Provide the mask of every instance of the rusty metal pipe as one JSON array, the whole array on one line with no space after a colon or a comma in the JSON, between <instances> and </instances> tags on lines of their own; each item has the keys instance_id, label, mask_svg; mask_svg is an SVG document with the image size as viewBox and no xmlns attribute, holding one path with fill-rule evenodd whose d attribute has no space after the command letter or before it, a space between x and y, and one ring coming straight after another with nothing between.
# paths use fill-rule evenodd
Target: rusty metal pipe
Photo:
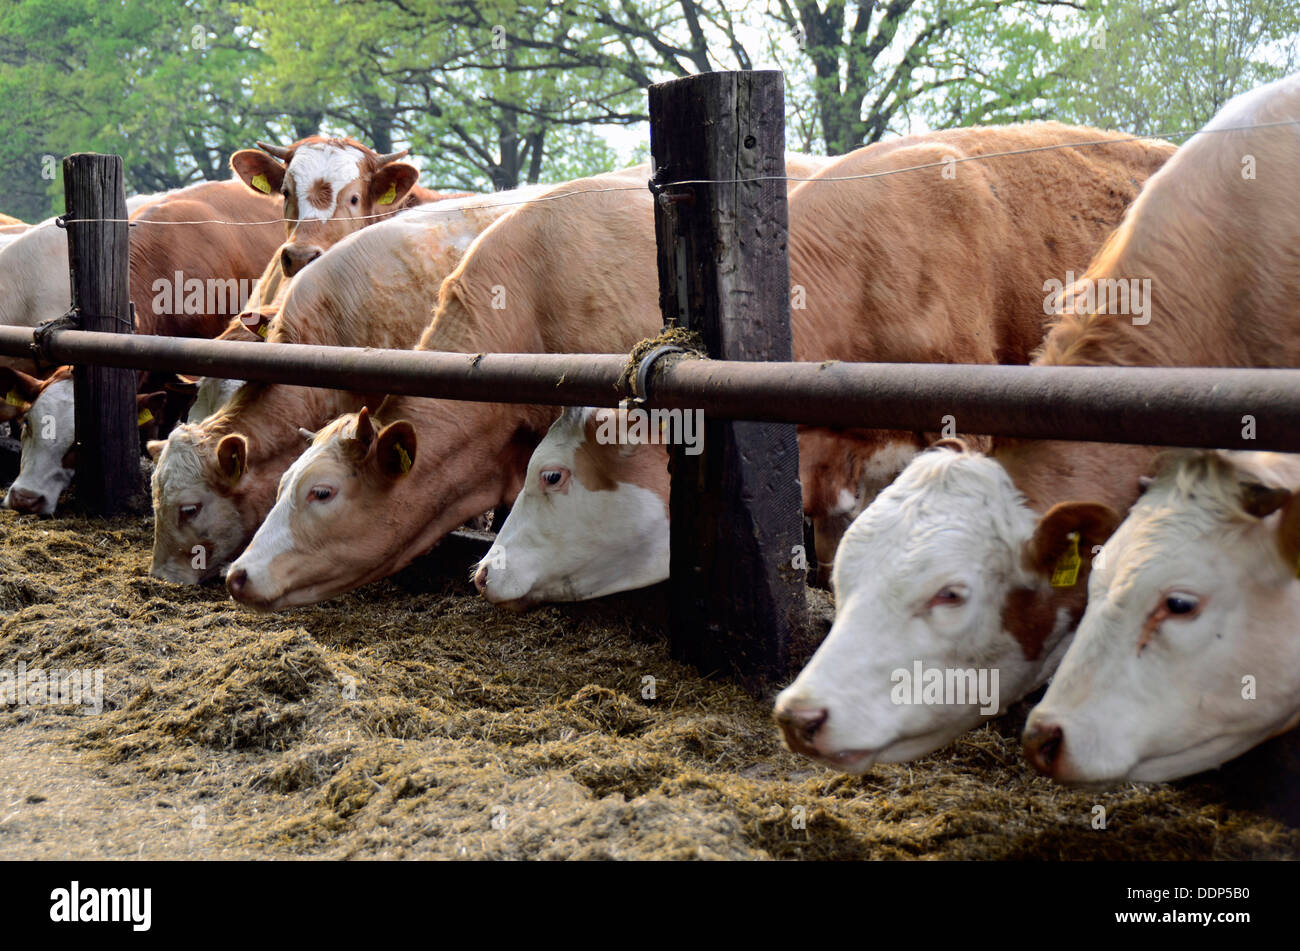
<instances>
[{"instance_id":1,"label":"rusty metal pipe","mask_svg":"<svg viewBox=\"0 0 1300 951\"><path fill-rule=\"evenodd\" d=\"M836 427L879 428L939 432L950 415L957 432L1103 442L1300 451L1300 369L1264 369L977 366L938 364L766 363L682 360L656 365L649 377L649 407L702 408L713 417ZM626 359L622 354L472 354L218 341L64 331L52 333L46 354L52 362L96 364L328 388L474 401L612 406L628 395L617 384ZM30 356L31 329L0 326L0 355ZM1255 439L1242 438L1253 424Z\"/></svg>"}]
</instances>

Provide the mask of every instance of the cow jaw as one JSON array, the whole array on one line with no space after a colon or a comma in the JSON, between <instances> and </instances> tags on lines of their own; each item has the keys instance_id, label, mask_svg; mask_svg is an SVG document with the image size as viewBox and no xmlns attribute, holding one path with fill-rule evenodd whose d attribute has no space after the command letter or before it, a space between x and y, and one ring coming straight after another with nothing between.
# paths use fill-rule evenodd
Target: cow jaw
<instances>
[{"instance_id":1,"label":"cow jaw","mask_svg":"<svg viewBox=\"0 0 1300 951\"><path fill-rule=\"evenodd\" d=\"M833 581L839 608L832 630L806 668L777 699L778 721L798 711L825 712L824 722L808 740L790 746L844 771L861 772L876 762L901 761L929 753L1003 710L1030 690L1043 675L1044 657L1030 656L1004 621L1004 607L1012 591L1038 588L1044 581L1026 569L1021 555L1037 521L1000 465L982 456L938 450L921 454L850 526L835 557ZM992 692L990 696L945 694L936 700L911 685L930 676L953 677L966 670ZM1065 631L1065 612L1057 612L1045 641L1053 649Z\"/></svg>"},{"instance_id":2,"label":"cow jaw","mask_svg":"<svg viewBox=\"0 0 1300 951\"><path fill-rule=\"evenodd\" d=\"M4 506L35 514L50 515L56 511L59 498L71 483L75 471L64 466L65 459L75 442L74 387L72 379L64 379L50 384L42 390L28 410L22 436L20 473L4 497ZM33 499L38 500L32 509Z\"/></svg>"},{"instance_id":3,"label":"cow jaw","mask_svg":"<svg viewBox=\"0 0 1300 951\"><path fill-rule=\"evenodd\" d=\"M1219 766L1285 728L1295 718L1300 687L1300 640L1295 637L1296 618L1300 618L1300 587L1276 550L1277 515L1254 524L1209 519L1199 506L1176 503L1172 481L1162 478L1139 502L1102 552L1090 583L1089 604L1071 646L1041 703L1029 715L1026 738L1039 731L1059 731L1058 746L1052 758L1035 764L1054 779L1069 784L1111 784L1123 781L1166 781ZM1195 597L1199 612L1191 617L1154 615L1172 594ZM1245 677L1254 677L1254 696L1246 696Z\"/></svg>"},{"instance_id":4,"label":"cow jaw","mask_svg":"<svg viewBox=\"0 0 1300 951\"><path fill-rule=\"evenodd\" d=\"M244 545L248 537L243 516L229 493L230 485L218 470L210 440L197 428L187 425L178 427L169 435L157 460L152 479L152 489L155 536L150 576L181 584L198 584L217 576Z\"/></svg>"}]
</instances>

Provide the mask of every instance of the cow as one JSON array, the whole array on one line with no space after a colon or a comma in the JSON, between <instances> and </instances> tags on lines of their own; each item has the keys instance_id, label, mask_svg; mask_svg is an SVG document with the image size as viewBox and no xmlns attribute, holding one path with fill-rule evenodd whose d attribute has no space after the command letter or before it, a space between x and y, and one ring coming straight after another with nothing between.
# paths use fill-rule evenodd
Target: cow
<instances>
[{"instance_id":1,"label":"cow","mask_svg":"<svg viewBox=\"0 0 1300 951\"><path fill-rule=\"evenodd\" d=\"M0 409L0 422L22 421L20 472L2 499L2 506L23 514L49 515L54 513L59 497L72 481L75 465L75 432L73 424L73 388L72 367L64 365L42 380L7 367L0 367L0 388L5 391L4 404ZM145 435L157 429L157 422L162 416L167 393L158 392L137 394L137 424Z\"/></svg>"},{"instance_id":2,"label":"cow","mask_svg":"<svg viewBox=\"0 0 1300 951\"><path fill-rule=\"evenodd\" d=\"M1083 611L1092 559L1134 499L1157 454L1149 447L997 438L987 454L942 441L921 455L849 526L831 573L838 609L831 633L795 681L778 698L775 715L790 748L851 772L928 753L1028 694L1052 674ZM1085 274L1068 288L1049 288L1059 313L1035 360L1036 365L1297 366L1300 340L1288 317L1300 292L1300 176L1300 125L1280 121L1300 117L1300 76L1236 97L1150 180ZM915 694L895 702L895 674L910 681L917 666L924 677L961 670L999 677L997 710L982 704L914 704ZM1151 281L1143 313L1115 314L1087 289L1122 281ZM1243 155L1263 173L1243 176Z\"/></svg>"},{"instance_id":3,"label":"cow","mask_svg":"<svg viewBox=\"0 0 1300 951\"><path fill-rule=\"evenodd\" d=\"M630 431L627 410L571 406L551 426L530 459L522 487L488 554L474 567L473 580L479 592L492 603L521 608L540 601L577 601L650 585L669 577L669 482L667 449L655 439L625 438Z\"/></svg>"},{"instance_id":4,"label":"cow","mask_svg":"<svg viewBox=\"0 0 1300 951\"><path fill-rule=\"evenodd\" d=\"M517 496L529 456L558 412L558 407L465 403L393 395L361 415L351 412L322 429L281 481L275 507L226 576L233 597L254 608L271 610L321 600L394 572L459 525ZM441 287L436 312L416 349L467 352L624 352L661 327L654 260L653 198L645 186L646 168L566 182L487 228Z\"/></svg>"},{"instance_id":5,"label":"cow","mask_svg":"<svg viewBox=\"0 0 1300 951\"><path fill-rule=\"evenodd\" d=\"M278 244L278 231L273 216L279 213L279 200L249 194L238 182L202 183L160 196L143 196L132 213L129 269L136 333L169 336L210 337L219 334L244 305L244 287L257 279ZM23 492L7 496L12 508L51 514L71 475L66 453L42 450L42 437L25 443L25 458L19 463ZM167 389L163 375L140 372L137 386L151 407L154 392L167 394L158 414L146 405L139 410L146 425L157 422L155 429L170 425L181 413L189 397ZM73 402L50 393L42 402L41 417L52 421L38 432L57 434L56 442L71 441L75 427ZM18 280L32 295L17 314L27 320L44 315L60 316L45 310L59 300L68 301L66 273L58 278L64 293L52 294L36 280ZM51 223L35 246L66 262L66 236ZM211 222L263 222L240 228ZM20 263L32 263L31 253L22 255Z\"/></svg>"},{"instance_id":6,"label":"cow","mask_svg":"<svg viewBox=\"0 0 1300 951\"><path fill-rule=\"evenodd\" d=\"M820 167L820 175L790 192L791 280L798 305L792 311L795 356L805 360L839 354L847 359L868 359L874 352L893 360L1024 361L1042 336L1043 309L1024 303L1017 280L1036 280L1037 268L1083 266L1105 237L1104 226L1115 224L1139 183L1173 151L1169 145L1120 142L1117 136L1050 125L937 133L870 147ZM536 545L551 539L537 567L506 572L493 566L514 561L502 540L480 569L485 597L515 604L554 599L544 592L593 590L574 580L586 573L618 572L638 586L666 578L667 566L656 562L658 546L623 549L617 566L609 561L620 541L603 531L605 495L594 495L588 512L574 499L565 499L567 519L531 525L552 508L527 505L510 528ZM823 584L828 581L831 557L851 519L937 434L800 427L799 440L804 509L813 522ZM927 177L919 184L903 175L889 175L850 184L833 179L942 162L942 157L1006 150L1036 141L1106 141L1101 155L1076 152L1015 157L1029 166L959 177L946 184L979 208L981 191L1000 186L1015 197L968 224L943 211L944 193ZM947 287L933 287L934 273L913 273L918 231L950 252L971 229L984 230L985 257L972 263L979 268L983 313L971 308L966 282L954 278ZM887 301L907 300L910 294L927 327L976 323L967 339L946 339L939 330L898 329L889 341L877 340ZM632 512L621 511L626 529L645 537L666 530L666 522L643 508L644 525L625 525ZM1015 218L1040 207L1038 229L1015 226ZM1075 201L1091 208L1091 214L1074 221ZM1070 201L1051 211L1047 199L1069 194ZM880 223L864 233L861 219ZM917 209L930 217L918 228ZM537 487L527 481L522 501ZM1012 308L1029 315L1016 323ZM1033 174L1032 189L1020 182ZM838 190L852 184L850 196ZM910 209L901 216L893 206Z\"/></svg>"},{"instance_id":7,"label":"cow","mask_svg":"<svg viewBox=\"0 0 1300 951\"><path fill-rule=\"evenodd\" d=\"M1300 500L1300 456L1260 453L1189 452L1171 455L1094 561L1085 615L1043 699L1029 716L1023 739L1026 755L1038 772L1065 783L1109 784L1124 781L1166 781L1213 768L1300 722Z\"/></svg>"},{"instance_id":8,"label":"cow","mask_svg":"<svg viewBox=\"0 0 1300 951\"><path fill-rule=\"evenodd\" d=\"M214 576L240 552L273 504L279 477L303 448L299 427L319 427L338 414L359 408L368 400L377 403L383 394L355 394L334 390L256 383L241 387L217 413L196 424L179 425L166 440L148 447L157 462L152 479L155 535L151 575L179 583L199 583ZM452 270L478 234L537 190L519 190L445 201L415 208L345 238L294 278L266 335L269 342L388 348L411 348L427 325L443 279Z\"/></svg>"},{"instance_id":9,"label":"cow","mask_svg":"<svg viewBox=\"0 0 1300 951\"><path fill-rule=\"evenodd\" d=\"M1027 364L1050 322L1040 288L1046 279L1084 270L1148 178L1175 153L1171 144L1048 122L932 132L873 144L839 158L789 194L789 244L792 326L795 360ZM806 515L813 521L823 584L841 535L851 521L921 449L939 437L945 422L936 418L932 434L800 427L800 472ZM1044 148L1072 143L1078 148Z\"/></svg>"},{"instance_id":10,"label":"cow","mask_svg":"<svg viewBox=\"0 0 1300 951\"><path fill-rule=\"evenodd\" d=\"M441 199L466 195L433 192L418 185L419 171L412 165L395 161L408 153L407 148L382 155L354 139L313 135L285 147L258 142L258 148L236 151L231 158L232 171L255 193L283 195L287 240L278 254L284 276L292 277L348 234L406 209Z\"/></svg>"}]
</instances>

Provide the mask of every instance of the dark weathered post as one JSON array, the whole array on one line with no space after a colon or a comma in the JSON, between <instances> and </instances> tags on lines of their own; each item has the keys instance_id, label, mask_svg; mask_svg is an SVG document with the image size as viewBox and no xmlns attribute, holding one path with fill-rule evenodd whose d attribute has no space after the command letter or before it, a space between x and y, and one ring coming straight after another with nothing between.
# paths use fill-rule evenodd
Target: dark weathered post
<instances>
[{"instance_id":1,"label":"dark weathered post","mask_svg":"<svg viewBox=\"0 0 1300 951\"><path fill-rule=\"evenodd\" d=\"M65 157L63 164L72 302L83 330L131 334L134 329L130 307L129 244L122 159L115 155L80 153ZM143 484L140 470L136 404L136 373L130 370L78 364L74 373L74 385L77 451L77 496L80 507L89 514L108 515L130 510L143 501Z\"/></svg>"},{"instance_id":2,"label":"dark weathered post","mask_svg":"<svg viewBox=\"0 0 1300 951\"><path fill-rule=\"evenodd\" d=\"M661 305L666 324L700 332L710 358L754 361L791 360L782 76L778 71L709 72L650 87L651 147L656 170L656 227ZM803 620L805 572L796 432L792 425L706 420L702 454L690 456L680 444L671 449L671 636L675 654L706 672L732 672L753 684L784 674L789 637ZM712 184L672 184L706 179Z\"/></svg>"}]
</instances>

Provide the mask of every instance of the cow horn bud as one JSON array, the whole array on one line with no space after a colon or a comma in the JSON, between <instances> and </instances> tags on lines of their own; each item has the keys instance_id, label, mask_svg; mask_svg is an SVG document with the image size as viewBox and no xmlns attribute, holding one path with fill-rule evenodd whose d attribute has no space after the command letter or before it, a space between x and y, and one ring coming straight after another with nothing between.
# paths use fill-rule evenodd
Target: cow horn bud
<instances>
[{"instance_id":1,"label":"cow horn bud","mask_svg":"<svg viewBox=\"0 0 1300 951\"><path fill-rule=\"evenodd\" d=\"M268 154L283 161L288 161L291 149L257 141L256 146Z\"/></svg>"}]
</instances>

